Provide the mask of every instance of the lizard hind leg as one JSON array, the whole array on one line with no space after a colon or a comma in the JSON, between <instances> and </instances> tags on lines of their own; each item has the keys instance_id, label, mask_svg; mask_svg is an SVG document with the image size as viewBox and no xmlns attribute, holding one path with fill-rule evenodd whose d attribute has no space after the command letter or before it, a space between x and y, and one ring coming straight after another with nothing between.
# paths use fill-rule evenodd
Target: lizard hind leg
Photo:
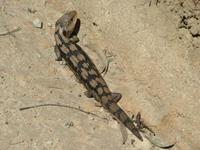
<instances>
[{"instance_id":1,"label":"lizard hind leg","mask_svg":"<svg viewBox=\"0 0 200 150\"><path fill-rule=\"evenodd\" d=\"M67 65L67 63L63 58L61 52L56 44L54 47L54 51L56 55L56 56L55 60L61 62L61 65Z\"/></svg>"},{"instance_id":2,"label":"lizard hind leg","mask_svg":"<svg viewBox=\"0 0 200 150\"><path fill-rule=\"evenodd\" d=\"M115 103L119 102L119 101L122 97L123 96L119 93L113 93L111 94L113 99L112 99Z\"/></svg>"},{"instance_id":3,"label":"lizard hind leg","mask_svg":"<svg viewBox=\"0 0 200 150\"><path fill-rule=\"evenodd\" d=\"M93 94L91 92L87 91L86 92L85 90L84 95L89 98L94 98ZM95 102L95 106L98 107L102 107L102 104L100 102L96 101Z\"/></svg>"},{"instance_id":4,"label":"lizard hind leg","mask_svg":"<svg viewBox=\"0 0 200 150\"><path fill-rule=\"evenodd\" d=\"M122 137L122 144L125 144L127 140L128 136L128 134L127 130L125 126L118 118L113 115L112 114L113 119L117 121L119 125Z\"/></svg>"},{"instance_id":5,"label":"lizard hind leg","mask_svg":"<svg viewBox=\"0 0 200 150\"><path fill-rule=\"evenodd\" d=\"M123 123L119 122L121 134L122 134L122 144L125 144L127 140L128 136L128 132L127 132L126 128Z\"/></svg>"}]
</instances>

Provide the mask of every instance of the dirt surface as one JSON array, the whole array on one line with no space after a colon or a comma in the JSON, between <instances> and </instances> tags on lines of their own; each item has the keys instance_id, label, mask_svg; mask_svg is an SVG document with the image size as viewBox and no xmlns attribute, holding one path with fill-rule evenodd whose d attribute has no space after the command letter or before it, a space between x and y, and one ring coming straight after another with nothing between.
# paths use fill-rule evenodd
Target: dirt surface
<instances>
[{"instance_id":1,"label":"dirt surface","mask_svg":"<svg viewBox=\"0 0 200 150\"><path fill-rule=\"evenodd\" d=\"M109 150L113 149L120 150L159 150L146 139L142 143L130 133L127 142L123 146L119 126L105 110L94 106L94 100L86 98L83 93L85 89L78 83L67 67L55 61L55 55L53 51L54 39L54 23L66 10L77 10L82 23L79 35L80 45L94 61L100 71L104 68L107 61L111 61L108 72L104 77L112 91L120 92L123 96L119 104L130 116L140 111L143 119L149 124L164 143L177 143L171 150L200 150L200 129L200 28L200 2L196 0L152 0L150 5L150 0L117 0L102 0L96 1L82 0L0 0L0 95L0 150L77 150ZM32 106L43 104L58 104L62 106L46 106L20 111L20 107ZM37 28L32 24L35 19L43 21L43 28ZM70 108L69 106L84 110L85 112ZM12 33L15 28L20 30Z\"/></svg>"}]
</instances>

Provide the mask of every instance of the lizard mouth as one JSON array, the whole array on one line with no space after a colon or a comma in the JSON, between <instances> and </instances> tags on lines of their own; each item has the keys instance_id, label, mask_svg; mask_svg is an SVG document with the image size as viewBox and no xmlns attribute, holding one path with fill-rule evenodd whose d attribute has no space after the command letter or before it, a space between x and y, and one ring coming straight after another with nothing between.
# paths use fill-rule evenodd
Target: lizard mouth
<instances>
[{"instance_id":1,"label":"lizard mouth","mask_svg":"<svg viewBox=\"0 0 200 150\"><path fill-rule=\"evenodd\" d=\"M56 21L56 25L55 23L56 26L60 24L62 26L60 27L65 27L71 30L75 25L76 23L77 17L77 13L74 9L73 11L68 11Z\"/></svg>"},{"instance_id":2,"label":"lizard mouth","mask_svg":"<svg viewBox=\"0 0 200 150\"><path fill-rule=\"evenodd\" d=\"M64 36L69 38L75 36L77 36L78 32L79 32L80 28L81 21L80 20L77 16L77 12L74 10L72 11L68 11L56 21L55 26L55 30L59 32L59 33L64 35Z\"/></svg>"},{"instance_id":3,"label":"lizard mouth","mask_svg":"<svg viewBox=\"0 0 200 150\"><path fill-rule=\"evenodd\" d=\"M75 27L77 20L77 12L73 10L73 11L66 12L67 15L67 19L64 19L68 21L66 23L65 26L69 31L73 31Z\"/></svg>"},{"instance_id":4,"label":"lizard mouth","mask_svg":"<svg viewBox=\"0 0 200 150\"><path fill-rule=\"evenodd\" d=\"M70 37L74 35L74 33L79 33L75 31L77 28L78 21L76 20L78 20L77 17L77 13L74 9L73 11L68 11L62 16L57 20L55 25L58 30L59 28L59 31L62 35L63 33L65 37Z\"/></svg>"}]
</instances>

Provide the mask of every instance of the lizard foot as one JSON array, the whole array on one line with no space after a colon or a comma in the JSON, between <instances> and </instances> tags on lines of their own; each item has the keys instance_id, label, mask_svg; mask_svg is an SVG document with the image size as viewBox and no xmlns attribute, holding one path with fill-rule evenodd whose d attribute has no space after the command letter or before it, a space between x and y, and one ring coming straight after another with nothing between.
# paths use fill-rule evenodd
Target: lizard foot
<instances>
[{"instance_id":1,"label":"lizard foot","mask_svg":"<svg viewBox=\"0 0 200 150\"><path fill-rule=\"evenodd\" d=\"M149 131L155 136L155 134L153 130L145 124L143 120L141 119L141 115L139 111L136 116L136 119L133 121L136 123L136 127L142 132L143 129L147 129Z\"/></svg>"},{"instance_id":2,"label":"lizard foot","mask_svg":"<svg viewBox=\"0 0 200 150\"><path fill-rule=\"evenodd\" d=\"M91 92L87 91L86 92L85 90L84 95L89 98L93 98L93 96ZM95 106L98 107L102 107L102 104L100 102L96 101L95 102Z\"/></svg>"},{"instance_id":3,"label":"lizard foot","mask_svg":"<svg viewBox=\"0 0 200 150\"><path fill-rule=\"evenodd\" d=\"M175 142L169 144L163 141L159 138L158 138L153 130L145 124L145 123L141 118L141 116L140 111L136 116L135 120L132 121L136 124L136 128L137 127L139 131L141 131L146 139L155 146L163 149L168 149L172 147L177 143Z\"/></svg>"}]
</instances>

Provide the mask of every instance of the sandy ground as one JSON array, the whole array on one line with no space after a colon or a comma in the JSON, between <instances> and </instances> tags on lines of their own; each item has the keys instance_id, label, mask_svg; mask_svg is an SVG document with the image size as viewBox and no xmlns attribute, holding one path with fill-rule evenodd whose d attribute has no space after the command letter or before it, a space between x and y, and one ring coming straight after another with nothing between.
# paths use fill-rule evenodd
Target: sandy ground
<instances>
[{"instance_id":1,"label":"sandy ground","mask_svg":"<svg viewBox=\"0 0 200 150\"><path fill-rule=\"evenodd\" d=\"M166 143L177 141L172 150L200 150L200 129L200 28L200 5L197 0L162 0L158 1L152 0L151 7L148 0L101 0L97 1L83 0L0 0L0 34L21 27L20 31L6 35L0 35L0 128L0 150L108 150L159 150L146 140L140 143L130 132L127 142L123 145L118 125L107 112L100 108L94 106L94 101L85 97L82 93L86 90L76 81L68 68L56 62L53 50L54 40L54 22L67 10L77 10L82 23L79 35L80 45L94 61L101 71L104 67L107 61L111 61L108 72L104 77L112 91L123 93L123 97L119 104L130 116L140 111L143 118ZM41 104L56 104L58 103L64 107L49 106L20 111L19 108ZM37 18L43 22L43 29L35 28L32 22ZM88 114L66 107L71 106L96 114Z\"/></svg>"}]
</instances>

